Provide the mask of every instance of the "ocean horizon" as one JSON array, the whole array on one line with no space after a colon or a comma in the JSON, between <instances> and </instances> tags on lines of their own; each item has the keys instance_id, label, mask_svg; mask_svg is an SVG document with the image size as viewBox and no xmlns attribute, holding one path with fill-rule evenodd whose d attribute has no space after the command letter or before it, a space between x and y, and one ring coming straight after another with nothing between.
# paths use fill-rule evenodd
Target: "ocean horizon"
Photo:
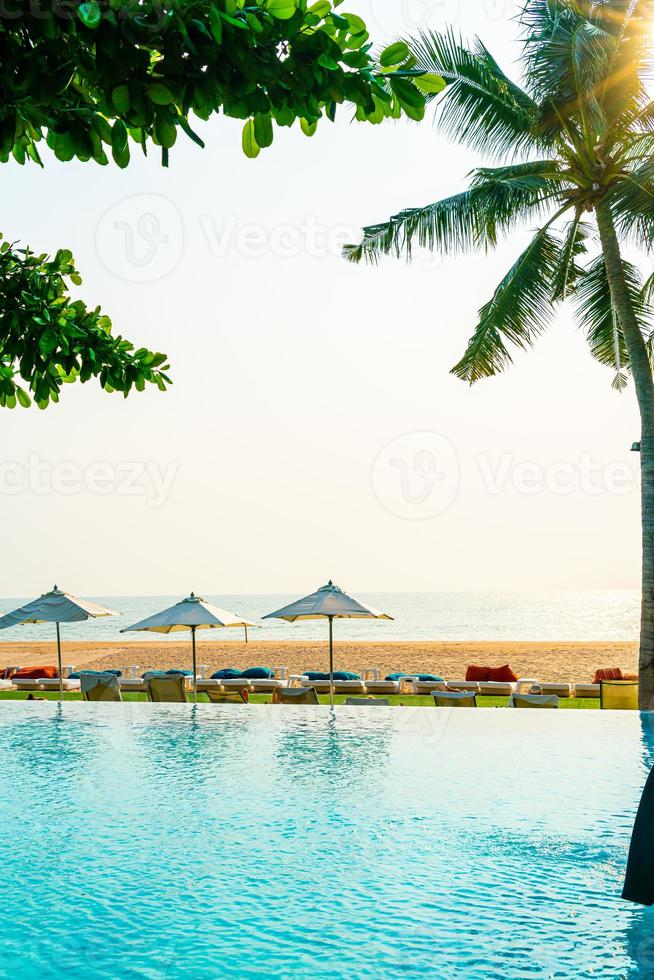
<instances>
[{"instance_id":1,"label":"ocean horizon","mask_svg":"<svg viewBox=\"0 0 654 980\"><path fill-rule=\"evenodd\" d=\"M504 592L408 593L359 593L357 597L394 617L393 621L373 621L339 620L335 634L340 640L405 641L636 641L639 633L640 593L634 589L519 593ZM105 596L86 597L117 611L120 616L64 625L61 630L67 640L110 642L180 640L180 634L120 633L122 629L180 600L181 596ZM242 594L238 595L205 595L206 600L255 622L298 597L290 594ZM326 639L325 625L320 622L287 623L283 621L267 620L250 632L250 640L311 641ZM48 624L29 624L0 631L0 642L47 642L53 638L53 627ZM243 631L238 628L200 632L197 639L243 642ZM23 598L0 598L0 615L8 612L31 600L32 596Z\"/></svg>"}]
</instances>

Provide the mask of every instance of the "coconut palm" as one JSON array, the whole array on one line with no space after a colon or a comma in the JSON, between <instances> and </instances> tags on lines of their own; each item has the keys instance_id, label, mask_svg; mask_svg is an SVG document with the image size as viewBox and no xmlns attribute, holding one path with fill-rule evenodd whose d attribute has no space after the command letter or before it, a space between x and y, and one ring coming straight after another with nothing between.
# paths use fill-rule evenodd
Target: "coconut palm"
<instances>
[{"instance_id":1,"label":"coconut palm","mask_svg":"<svg viewBox=\"0 0 654 980\"><path fill-rule=\"evenodd\" d=\"M450 198L400 213L384 223L365 228L361 242L344 249L348 260L376 263L381 255L411 256L413 244L448 253L492 248L522 224L541 226L479 313L479 320L465 352L452 373L470 383L498 373L511 364L513 348L529 348L548 325L558 304L571 297L594 358L615 369L614 386L621 390L633 379L642 419L641 440L643 563L640 669L641 706L654 709L654 384L652 374L650 308L654 278L644 287L638 269L623 257L624 245L628 240L649 249L654 234L654 104L647 91L652 65L650 59L654 12L653 0L524 0L520 17L523 34L523 88L506 75L480 40L468 48L452 34L423 33L409 43L418 68L444 76L449 84L439 101L440 125L449 136L488 157L489 166L472 171L467 191Z\"/></svg>"}]
</instances>

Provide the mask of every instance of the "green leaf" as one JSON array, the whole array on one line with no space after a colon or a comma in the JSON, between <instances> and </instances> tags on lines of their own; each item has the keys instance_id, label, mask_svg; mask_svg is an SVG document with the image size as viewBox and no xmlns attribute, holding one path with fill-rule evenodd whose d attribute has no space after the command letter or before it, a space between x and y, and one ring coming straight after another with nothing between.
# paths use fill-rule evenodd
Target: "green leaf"
<instances>
[{"instance_id":1,"label":"green leaf","mask_svg":"<svg viewBox=\"0 0 654 980\"><path fill-rule=\"evenodd\" d=\"M308 137L312 137L316 132L318 123L315 121L312 122L304 118L300 120L301 131Z\"/></svg>"},{"instance_id":2,"label":"green leaf","mask_svg":"<svg viewBox=\"0 0 654 980\"><path fill-rule=\"evenodd\" d=\"M21 388L17 386L16 389L16 395L20 404L23 408L29 408L31 404L31 400L28 394Z\"/></svg>"},{"instance_id":3,"label":"green leaf","mask_svg":"<svg viewBox=\"0 0 654 980\"><path fill-rule=\"evenodd\" d=\"M410 55L410 50L406 42L400 41L390 45L382 51L379 61L382 67L389 67L399 65L405 61Z\"/></svg>"},{"instance_id":4,"label":"green leaf","mask_svg":"<svg viewBox=\"0 0 654 980\"><path fill-rule=\"evenodd\" d=\"M128 85L123 84L113 89L111 98L114 107L119 114L124 115L130 110L130 95Z\"/></svg>"},{"instance_id":5,"label":"green leaf","mask_svg":"<svg viewBox=\"0 0 654 980\"><path fill-rule=\"evenodd\" d=\"M293 17L297 9L297 0L267 0L267 9L275 18L282 20L287 20Z\"/></svg>"},{"instance_id":6,"label":"green leaf","mask_svg":"<svg viewBox=\"0 0 654 980\"><path fill-rule=\"evenodd\" d=\"M411 82L401 78L390 76L390 85L395 94L404 108L424 109L424 98Z\"/></svg>"},{"instance_id":7,"label":"green leaf","mask_svg":"<svg viewBox=\"0 0 654 980\"><path fill-rule=\"evenodd\" d=\"M315 15L320 18L323 18L331 12L331 3L327 0L319 0L308 8L308 12Z\"/></svg>"},{"instance_id":8,"label":"green leaf","mask_svg":"<svg viewBox=\"0 0 654 980\"><path fill-rule=\"evenodd\" d=\"M215 41L219 45L221 46L223 34L223 22L220 14L216 7L212 6L209 9L209 20L211 32Z\"/></svg>"},{"instance_id":9,"label":"green leaf","mask_svg":"<svg viewBox=\"0 0 654 980\"><path fill-rule=\"evenodd\" d=\"M273 130L272 119L270 113L258 113L254 118L254 134L257 145L261 148L266 148L272 145L274 136Z\"/></svg>"},{"instance_id":10,"label":"green leaf","mask_svg":"<svg viewBox=\"0 0 654 980\"><path fill-rule=\"evenodd\" d=\"M317 63L323 67L331 71L339 70L340 66L332 57L324 53L317 58Z\"/></svg>"},{"instance_id":11,"label":"green leaf","mask_svg":"<svg viewBox=\"0 0 654 980\"><path fill-rule=\"evenodd\" d=\"M260 148L256 140L254 122L251 118L246 123L243 130L242 141L243 151L248 158L253 159L259 156Z\"/></svg>"},{"instance_id":12,"label":"green leaf","mask_svg":"<svg viewBox=\"0 0 654 980\"><path fill-rule=\"evenodd\" d=\"M111 142L112 150L119 154L124 154L125 148L127 147L128 137L127 128L121 119L117 119L114 123L111 132Z\"/></svg>"},{"instance_id":13,"label":"green leaf","mask_svg":"<svg viewBox=\"0 0 654 980\"><path fill-rule=\"evenodd\" d=\"M78 16L85 26L91 29L96 29L100 24L102 17L102 12L97 2L84 2L78 8Z\"/></svg>"},{"instance_id":14,"label":"green leaf","mask_svg":"<svg viewBox=\"0 0 654 980\"><path fill-rule=\"evenodd\" d=\"M154 103L158 105L164 106L172 104L175 100L175 96L163 83L156 82L149 85L146 90L149 99Z\"/></svg>"},{"instance_id":15,"label":"green leaf","mask_svg":"<svg viewBox=\"0 0 654 980\"><path fill-rule=\"evenodd\" d=\"M416 76L413 83L425 94L438 94L446 88L446 82L441 76L431 73L425 73L424 75Z\"/></svg>"}]
</instances>

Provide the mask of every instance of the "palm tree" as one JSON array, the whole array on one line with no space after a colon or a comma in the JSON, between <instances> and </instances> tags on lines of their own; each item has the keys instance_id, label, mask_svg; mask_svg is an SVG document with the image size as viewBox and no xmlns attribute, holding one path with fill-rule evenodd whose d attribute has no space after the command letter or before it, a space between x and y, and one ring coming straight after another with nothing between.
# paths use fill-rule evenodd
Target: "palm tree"
<instances>
[{"instance_id":1,"label":"palm tree","mask_svg":"<svg viewBox=\"0 0 654 980\"><path fill-rule=\"evenodd\" d=\"M452 34L424 33L409 42L416 68L441 75L449 83L440 101L440 124L450 137L491 158L489 166L472 171L467 191L433 204L404 211L384 223L364 228L361 242L344 249L348 260L376 263L381 255L411 256L413 244L448 253L491 248L523 222L542 225L480 312L478 324L453 374L471 384L511 365L511 348L529 348L551 320L555 306L572 296L593 357L616 370L613 384L620 391L632 376L642 419L641 457L643 562L640 655L641 707L654 709L654 385L652 373L652 335L647 326L654 278L644 287L637 269L622 256L625 241L649 248L654 235L654 104L647 92L654 13L653 0L524 0L521 15L524 88L510 80L480 40L468 48Z\"/></svg>"}]
</instances>

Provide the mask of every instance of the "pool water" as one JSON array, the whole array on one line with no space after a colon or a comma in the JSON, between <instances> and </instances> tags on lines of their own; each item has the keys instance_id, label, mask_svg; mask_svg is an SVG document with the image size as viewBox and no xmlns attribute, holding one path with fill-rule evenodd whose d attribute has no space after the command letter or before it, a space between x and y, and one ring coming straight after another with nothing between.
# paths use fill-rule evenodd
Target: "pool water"
<instances>
[{"instance_id":1,"label":"pool water","mask_svg":"<svg viewBox=\"0 0 654 980\"><path fill-rule=\"evenodd\" d=\"M232 706L98 705L13 702L0 707L0 917L0 976L11 978L193 978L237 977L334 978L427 976L437 978L654 977L654 912L624 903L619 899L633 817L647 773L654 764L654 721L637 713L466 711L415 709L338 709L333 719L326 708Z\"/></svg>"}]
</instances>

